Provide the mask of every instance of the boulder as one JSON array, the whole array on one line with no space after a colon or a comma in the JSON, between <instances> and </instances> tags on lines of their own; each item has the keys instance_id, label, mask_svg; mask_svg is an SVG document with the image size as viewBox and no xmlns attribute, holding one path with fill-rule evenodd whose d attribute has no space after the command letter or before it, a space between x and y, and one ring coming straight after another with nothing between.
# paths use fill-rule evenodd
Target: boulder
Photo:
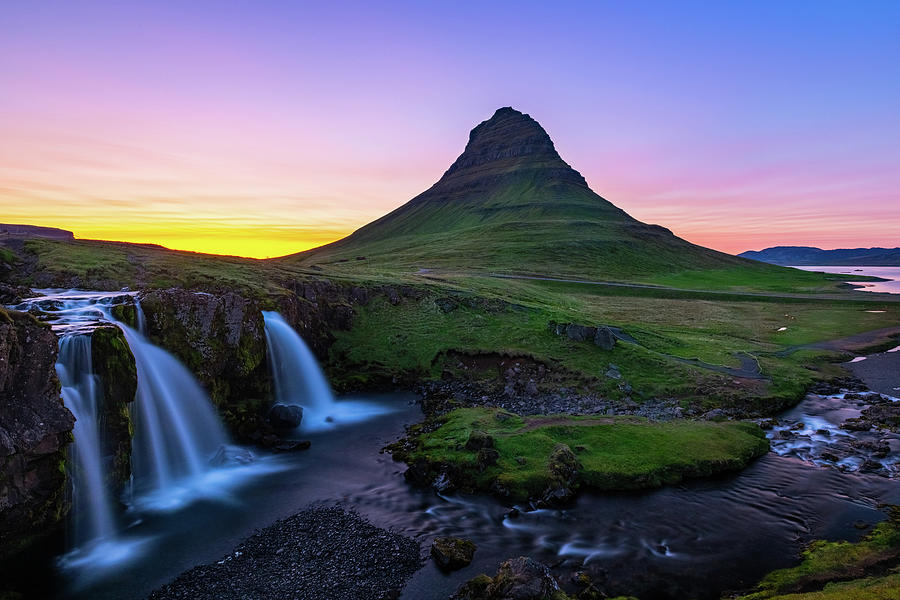
<instances>
[{"instance_id":1,"label":"boulder","mask_svg":"<svg viewBox=\"0 0 900 600\"><path fill-rule=\"evenodd\" d=\"M301 424L303 416L303 407L296 405L288 405L277 403L270 410L268 414L268 420L272 427L278 430L294 429Z\"/></svg>"},{"instance_id":2,"label":"boulder","mask_svg":"<svg viewBox=\"0 0 900 600\"><path fill-rule=\"evenodd\" d=\"M477 548L475 544L471 541L458 538L448 537L439 537L434 540L431 547L431 555L439 568L446 571L452 571L457 570L469 565L472 561Z\"/></svg>"},{"instance_id":3,"label":"boulder","mask_svg":"<svg viewBox=\"0 0 900 600\"><path fill-rule=\"evenodd\" d=\"M595 345L605 350L612 350L616 343L617 339L612 330L608 327L604 326L596 327L596 332L593 340Z\"/></svg>"},{"instance_id":4,"label":"boulder","mask_svg":"<svg viewBox=\"0 0 900 600\"><path fill-rule=\"evenodd\" d=\"M568 324L566 327L566 336L575 341L581 342L593 340L596 334L596 328L577 324Z\"/></svg>"}]
</instances>

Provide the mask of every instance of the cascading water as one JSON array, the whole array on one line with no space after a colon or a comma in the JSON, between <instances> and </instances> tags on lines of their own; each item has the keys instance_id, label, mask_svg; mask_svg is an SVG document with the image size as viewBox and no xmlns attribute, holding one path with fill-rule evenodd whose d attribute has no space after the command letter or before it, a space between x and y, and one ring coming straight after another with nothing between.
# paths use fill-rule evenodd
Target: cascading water
<instances>
[{"instance_id":1,"label":"cascading water","mask_svg":"<svg viewBox=\"0 0 900 600\"><path fill-rule=\"evenodd\" d=\"M76 443L72 445L70 453L73 463L70 473L73 480L73 497L75 520L73 529L75 546L82 546L96 540L112 538L116 531L116 521L112 508L113 504L105 481L105 470L101 437L99 429L100 417L100 400L97 377L93 371L91 337L86 334L65 335L60 339L58 360L56 368L61 385L61 393L65 406L75 415L74 438Z\"/></svg>"},{"instance_id":2,"label":"cascading water","mask_svg":"<svg viewBox=\"0 0 900 600\"><path fill-rule=\"evenodd\" d=\"M284 404L302 406L304 410L304 421L311 424L316 423L324 424L329 417L333 418L334 398L331 389L314 356L304 341L284 319L278 312L263 311L265 331L269 352L269 360L272 371L277 401Z\"/></svg>"},{"instance_id":3,"label":"cascading water","mask_svg":"<svg viewBox=\"0 0 900 600\"><path fill-rule=\"evenodd\" d=\"M228 439L208 397L188 370L169 353L148 341L141 333L119 322L135 360L137 371L138 387L132 414L135 425L135 432L132 444L132 462L135 493L163 492L183 478L199 476L210 469L210 460L219 449L228 443Z\"/></svg>"},{"instance_id":4,"label":"cascading water","mask_svg":"<svg viewBox=\"0 0 900 600\"><path fill-rule=\"evenodd\" d=\"M279 313L272 311L263 311L269 359L275 386L275 398L278 403L289 405L298 405L304 408L301 430L307 432L326 430L340 424L355 422L392 411L382 405L364 401L336 400L325 377L314 356L304 341Z\"/></svg>"},{"instance_id":5,"label":"cascading water","mask_svg":"<svg viewBox=\"0 0 900 600\"><path fill-rule=\"evenodd\" d=\"M141 512L180 509L197 498L230 500L230 490L252 478L278 469L270 465L258 464L247 450L227 446L229 440L211 402L192 374L171 354L149 342L142 332L146 330L146 318L133 293L40 290L41 295L13 307L20 310L36 309L61 338L57 367L64 403L76 417L69 470L73 486L73 550L60 560L62 565L80 570L80 577L89 579L103 568L114 568L138 555L138 548L147 542L133 529ZM123 333L134 358L137 372L137 394L129 408L135 429L132 441L132 484L123 500L130 508L131 515L138 518L126 530L121 527L124 515L118 510L107 481L108 457L104 456L103 438L102 387L92 367L91 332L103 323L116 325ZM134 301L139 331L114 319L111 307Z\"/></svg>"}]
</instances>

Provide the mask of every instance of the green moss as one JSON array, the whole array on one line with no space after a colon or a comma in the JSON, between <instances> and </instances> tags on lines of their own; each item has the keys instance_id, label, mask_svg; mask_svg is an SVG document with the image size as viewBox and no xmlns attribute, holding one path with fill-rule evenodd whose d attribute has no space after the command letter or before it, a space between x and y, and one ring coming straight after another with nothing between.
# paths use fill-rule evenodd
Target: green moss
<instances>
[{"instance_id":1,"label":"green moss","mask_svg":"<svg viewBox=\"0 0 900 600\"><path fill-rule=\"evenodd\" d=\"M443 424L432 432L430 427L412 428L411 433L412 449L397 448L394 455L410 464L425 463L434 476L448 470L457 484L474 491L504 490L513 500L524 500L564 484L568 472L578 471L574 485L585 485L595 489L616 490L653 487L678 482L684 478L709 475L723 471L740 469L769 449L762 430L752 424L698 422L679 420L659 424L634 417L520 417L489 408L462 408L442 417ZM494 465L479 463L478 452L466 447L472 433L477 430L489 435L499 456ZM575 450L576 464L569 458L561 459L560 445Z\"/></svg>"}]
</instances>

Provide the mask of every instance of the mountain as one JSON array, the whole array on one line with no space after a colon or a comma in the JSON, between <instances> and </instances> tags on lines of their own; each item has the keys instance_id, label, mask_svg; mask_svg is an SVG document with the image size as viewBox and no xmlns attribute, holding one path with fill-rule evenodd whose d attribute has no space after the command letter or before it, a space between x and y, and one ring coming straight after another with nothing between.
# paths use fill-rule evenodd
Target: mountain
<instances>
[{"instance_id":1,"label":"mountain","mask_svg":"<svg viewBox=\"0 0 900 600\"><path fill-rule=\"evenodd\" d=\"M777 246L758 251L751 251L743 252L739 256L750 259L778 265L803 266L900 266L900 248L862 248L825 250L813 247L797 246Z\"/></svg>"},{"instance_id":2,"label":"mountain","mask_svg":"<svg viewBox=\"0 0 900 600\"><path fill-rule=\"evenodd\" d=\"M547 132L532 117L506 106L471 131L466 148L435 185L402 206L334 243L281 259L308 266L350 261L357 267L419 270L435 268L632 280L688 270L744 268L757 269L762 265L689 243L661 226L641 223L591 190L582 175L562 160Z\"/></svg>"}]
</instances>

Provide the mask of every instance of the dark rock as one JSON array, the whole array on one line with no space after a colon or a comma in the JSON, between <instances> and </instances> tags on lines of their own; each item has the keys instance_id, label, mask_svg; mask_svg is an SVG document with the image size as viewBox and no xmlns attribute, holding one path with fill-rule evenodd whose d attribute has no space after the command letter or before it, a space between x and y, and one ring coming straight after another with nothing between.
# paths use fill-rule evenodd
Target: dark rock
<instances>
[{"instance_id":1,"label":"dark rock","mask_svg":"<svg viewBox=\"0 0 900 600\"><path fill-rule=\"evenodd\" d=\"M604 326L599 326L596 330L594 338L594 344L599 347L605 350L612 350L616 343L617 339L612 330L608 327Z\"/></svg>"},{"instance_id":2,"label":"dark rock","mask_svg":"<svg viewBox=\"0 0 900 600\"><path fill-rule=\"evenodd\" d=\"M483 448L478 451L476 459L477 464L481 470L496 464L500 457L500 453L496 449L490 448Z\"/></svg>"},{"instance_id":3,"label":"dark rock","mask_svg":"<svg viewBox=\"0 0 900 600\"><path fill-rule=\"evenodd\" d=\"M472 561L475 552L477 548L475 544L471 541L458 538L448 537L439 537L434 540L431 547L431 555L438 566L441 570L452 571L457 570L469 565Z\"/></svg>"},{"instance_id":4,"label":"dark rock","mask_svg":"<svg viewBox=\"0 0 900 600\"><path fill-rule=\"evenodd\" d=\"M311 442L307 440L298 441L294 440L284 440L274 445L272 449L277 452L291 452L295 451L306 450L311 447Z\"/></svg>"},{"instance_id":5,"label":"dark rock","mask_svg":"<svg viewBox=\"0 0 900 600\"><path fill-rule=\"evenodd\" d=\"M449 313L455 310L459 307L459 303L452 298L446 297L438 298L434 300L436 306L444 313Z\"/></svg>"},{"instance_id":6,"label":"dark rock","mask_svg":"<svg viewBox=\"0 0 900 600\"><path fill-rule=\"evenodd\" d=\"M293 429L297 427L301 424L303 416L303 408L298 405L288 405L277 403L270 409L267 418L272 427L278 430L284 430Z\"/></svg>"},{"instance_id":7,"label":"dark rock","mask_svg":"<svg viewBox=\"0 0 900 600\"><path fill-rule=\"evenodd\" d=\"M69 506L66 496L66 477L65 473L66 447L70 440L75 418L63 405L55 369L59 343L51 329L27 314L0 308L0 540L0 557L12 554L55 529L67 514Z\"/></svg>"},{"instance_id":8,"label":"dark rock","mask_svg":"<svg viewBox=\"0 0 900 600\"><path fill-rule=\"evenodd\" d=\"M466 442L465 446L466 450L475 451L488 448L494 448L494 442L493 437L482 431L476 431L471 432Z\"/></svg>"},{"instance_id":9,"label":"dark rock","mask_svg":"<svg viewBox=\"0 0 900 600\"><path fill-rule=\"evenodd\" d=\"M131 474L131 447L133 427L129 409L137 391L137 373L135 361L124 335L118 327L103 326L96 329L91 333L91 349L93 369L98 378L101 388L101 436L104 446L103 450L111 467L108 471L108 485L119 494L130 480Z\"/></svg>"},{"instance_id":10,"label":"dark rock","mask_svg":"<svg viewBox=\"0 0 900 600\"><path fill-rule=\"evenodd\" d=\"M482 575L464 584L454 596L455 600L553 600L561 591L559 584L550 572L549 568L529 557L520 557L505 561L500 566L496 576L492 578Z\"/></svg>"},{"instance_id":11,"label":"dark rock","mask_svg":"<svg viewBox=\"0 0 900 600\"><path fill-rule=\"evenodd\" d=\"M575 341L581 342L593 340L596 334L596 328L582 325L572 324L568 324L565 331L567 337Z\"/></svg>"}]
</instances>

